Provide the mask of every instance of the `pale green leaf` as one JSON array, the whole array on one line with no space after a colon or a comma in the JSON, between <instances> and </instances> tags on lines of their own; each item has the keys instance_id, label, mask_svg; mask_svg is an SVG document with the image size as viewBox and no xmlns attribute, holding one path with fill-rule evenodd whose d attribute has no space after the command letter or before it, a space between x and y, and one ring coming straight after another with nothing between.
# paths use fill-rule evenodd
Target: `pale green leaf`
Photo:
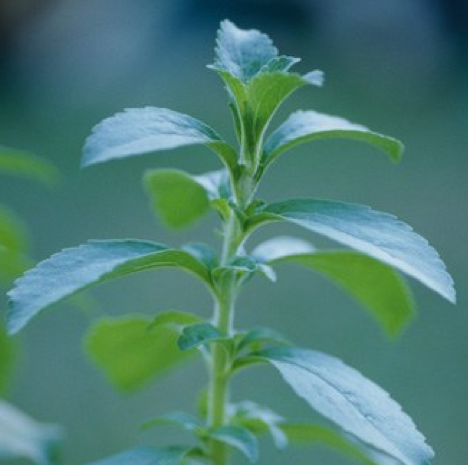
<instances>
[{"instance_id":1,"label":"pale green leaf","mask_svg":"<svg viewBox=\"0 0 468 465\"><path fill-rule=\"evenodd\" d=\"M151 428L155 426L166 425L173 425L181 427L188 431L195 431L200 430L204 427L200 420L196 417L185 412L172 412L147 421L142 425L142 429L147 429Z\"/></svg>"},{"instance_id":2,"label":"pale green leaf","mask_svg":"<svg viewBox=\"0 0 468 465\"><path fill-rule=\"evenodd\" d=\"M47 160L32 154L26 151L0 146L0 173L4 173L18 176L38 181L49 187L53 186L58 182L59 176L57 169Z\"/></svg>"},{"instance_id":3,"label":"pale green leaf","mask_svg":"<svg viewBox=\"0 0 468 465\"><path fill-rule=\"evenodd\" d=\"M159 169L145 172L144 181L145 189L150 201L151 206L156 215L160 217L167 226L177 229L189 226L206 213L210 205L209 199L205 189L189 175L183 171L172 169Z\"/></svg>"},{"instance_id":4,"label":"pale green leaf","mask_svg":"<svg viewBox=\"0 0 468 465\"><path fill-rule=\"evenodd\" d=\"M367 127L357 124L352 123L343 118L319 113L314 111L297 111L291 115L278 129L271 134L265 143L263 159L263 164L267 166L272 163L279 154L296 145L305 142L324 139L337 138L351 139L366 142L378 148L388 155L392 160L396 162L400 160L403 150L403 145L396 139L371 131Z\"/></svg>"},{"instance_id":5,"label":"pale green leaf","mask_svg":"<svg viewBox=\"0 0 468 465\"><path fill-rule=\"evenodd\" d=\"M55 458L56 449L62 435L60 428L54 425L50 425L39 423L5 401L0 399L0 460L27 459L38 465L51 465L56 463Z\"/></svg>"},{"instance_id":6,"label":"pale green leaf","mask_svg":"<svg viewBox=\"0 0 468 465\"><path fill-rule=\"evenodd\" d=\"M275 60L275 66L277 62L278 51L268 36L254 29L246 30L241 29L228 20L222 21L218 32L215 51L215 61L212 68L226 72L245 83L261 71L263 67L268 65L271 60Z\"/></svg>"},{"instance_id":7,"label":"pale green leaf","mask_svg":"<svg viewBox=\"0 0 468 465\"><path fill-rule=\"evenodd\" d=\"M95 364L101 369L112 384L123 391L132 391L141 387L187 360L190 353L184 353L179 349L177 342L179 331L178 327L181 322L193 321L197 318L193 315L176 312L165 312L157 323L144 316L127 316L101 319L90 328L86 338L86 346L87 352Z\"/></svg>"},{"instance_id":8,"label":"pale green leaf","mask_svg":"<svg viewBox=\"0 0 468 465\"><path fill-rule=\"evenodd\" d=\"M432 450L425 442L425 438L416 428L412 420L402 411L400 406L381 388L365 378L358 372L334 357L316 351L294 348L274 348L257 353L259 358L273 364L297 395L305 400L310 406L343 429L366 444L398 460L405 465L425 465L435 456Z\"/></svg>"},{"instance_id":9,"label":"pale green leaf","mask_svg":"<svg viewBox=\"0 0 468 465\"><path fill-rule=\"evenodd\" d=\"M115 159L119 159L161 150L171 149L183 146L198 144L206 145L217 153L225 164L232 169L235 167L237 156L234 150L210 127L198 120L187 115L166 109L153 107L128 109L104 120L95 126L91 134L87 139L83 151L82 165L87 166Z\"/></svg>"},{"instance_id":10,"label":"pale green leaf","mask_svg":"<svg viewBox=\"0 0 468 465\"><path fill-rule=\"evenodd\" d=\"M216 327L207 323L200 323L184 327L177 343L181 351L186 351L214 341L217 341L225 339Z\"/></svg>"},{"instance_id":11,"label":"pale green leaf","mask_svg":"<svg viewBox=\"0 0 468 465\"><path fill-rule=\"evenodd\" d=\"M92 285L115 278L139 271L161 267L177 267L193 273L206 283L210 284L210 277L207 268L192 255L184 250L171 249L163 245L146 241L128 240L114 240L110 241L92 241L75 248L66 249L54 255L27 272L15 282L15 286L8 294L10 299L8 317L8 328L10 333L14 333L20 330L31 318L44 309L65 298Z\"/></svg>"},{"instance_id":12,"label":"pale green leaf","mask_svg":"<svg viewBox=\"0 0 468 465\"><path fill-rule=\"evenodd\" d=\"M356 298L358 302L364 305L383 327L389 336L396 336L410 320L414 313L414 303L410 293L405 283L395 270L381 262L363 254L351 251L327 251L308 254L289 255L276 260L280 261L293 262L312 269L331 279Z\"/></svg>"},{"instance_id":13,"label":"pale green leaf","mask_svg":"<svg viewBox=\"0 0 468 465\"><path fill-rule=\"evenodd\" d=\"M251 229L265 222L282 220L297 224L307 229L337 241L385 263L413 277L451 302L455 302L455 293L453 282L437 252L428 243L424 238L414 232L411 227L391 215L375 211L363 205L312 199L308 200L300 199L267 205L259 209L257 214L250 218L246 226Z\"/></svg>"},{"instance_id":14,"label":"pale green leaf","mask_svg":"<svg viewBox=\"0 0 468 465\"><path fill-rule=\"evenodd\" d=\"M383 465L378 462L371 459L364 453L358 445L349 440L343 435L325 426L302 423L281 423L279 426L286 436L290 443L300 445L310 445L323 444L342 453L347 456L354 459L358 463L365 465Z\"/></svg>"},{"instance_id":15,"label":"pale green leaf","mask_svg":"<svg viewBox=\"0 0 468 465\"><path fill-rule=\"evenodd\" d=\"M252 251L251 256L260 262L269 263L276 261L291 255L306 254L315 251L315 248L307 241L295 237L287 236L278 236L261 243Z\"/></svg>"},{"instance_id":16,"label":"pale green leaf","mask_svg":"<svg viewBox=\"0 0 468 465\"><path fill-rule=\"evenodd\" d=\"M145 446L125 451L113 456L102 459L88 464L89 465L181 465L184 459L191 450L188 448L182 447L160 448Z\"/></svg>"},{"instance_id":17,"label":"pale green leaf","mask_svg":"<svg viewBox=\"0 0 468 465\"><path fill-rule=\"evenodd\" d=\"M243 401L229 406L229 415L232 422L248 429L255 434L259 434L265 432L269 432L277 449L284 449L288 444L288 439L281 427L284 420L280 415L268 408L251 401Z\"/></svg>"},{"instance_id":18,"label":"pale green leaf","mask_svg":"<svg viewBox=\"0 0 468 465\"><path fill-rule=\"evenodd\" d=\"M168 325L180 332L181 328L187 325L190 325L202 322L204 320L197 315L191 313L183 312L175 310L170 310L159 313L150 323L149 329L159 326Z\"/></svg>"},{"instance_id":19,"label":"pale green leaf","mask_svg":"<svg viewBox=\"0 0 468 465\"><path fill-rule=\"evenodd\" d=\"M221 442L228 444L238 450L246 456L252 464L258 460L258 446L256 437L246 428L238 426L223 426L210 431L209 436Z\"/></svg>"}]
</instances>

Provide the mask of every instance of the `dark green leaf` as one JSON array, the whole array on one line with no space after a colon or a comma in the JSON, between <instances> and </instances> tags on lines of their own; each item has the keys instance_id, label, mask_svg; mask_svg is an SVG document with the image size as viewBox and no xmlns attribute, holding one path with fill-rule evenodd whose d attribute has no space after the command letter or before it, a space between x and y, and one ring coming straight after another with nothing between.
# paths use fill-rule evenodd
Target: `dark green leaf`
<instances>
[{"instance_id":1,"label":"dark green leaf","mask_svg":"<svg viewBox=\"0 0 468 465\"><path fill-rule=\"evenodd\" d=\"M219 330L212 325L207 323L200 323L184 327L177 343L181 351L186 351L198 347L201 345L214 341L218 341L224 339Z\"/></svg>"},{"instance_id":2,"label":"dark green leaf","mask_svg":"<svg viewBox=\"0 0 468 465\"><path fill-rule=\"evenodd\" d=\"M282 220L297 224L307 229L330 238L383 262L413 277L451 302L455 302L455 292L452 280L438 254L427 242L424 238L414 232L411 227L391 215L375 211L364 205L310 199L312 200L294 200L267 205L259 209L258 214L253 216L246 225L251 229L264 222Z\"/></svg>"},{"instance_id":3,"label":"dark green leaf","mask_svg":"<svg viewBox=\"0 0 468 465\"><path fill-rule=\"evenodd\" d=\"M128 109L104 120L94 127L92 134L88 138L84 147L82 165L86 166L111 160L124 158L137 155L189 145L199 144L206 145L217 153L225 164L232 169L235 165L237 156L234 150L213 130L208 126L200 121L187 115L166 109L153 107L135 109Z\"/></svg>"},{"instance_id":4,"label":"dark green leaf","mask_svg":"<svg viewBox=\"0 0 468 465\"><path fill-rule=\"evenodd\" d=\"M278 53L271 40L267 35L253 29L249 30L244 30L240 29L227 19L221 22L217 38L215 52L215 61L212 67L217 70L224 71L235 77L245 83L262 70L270 61L274 59L276 64L276 60Z\"/></svg>"},{"instance_id":5,"label":"dark green leaf","mask_svg":"<svg viewBox=\"0 0 468 465\"><path fill-rule=\"evenodd\" d=\"M161 267L178 267L195 274L207 283L211 282L209 274L205 266L189 253L182 250L170 249L163 245L151 242L132 240L116 240L114 241L92 241L75 248L66 249L40 263L15 282L16 286L9 292L10 302L8 317L8 328L10 333L14 333L20 330L30 319L42 310L67 297L92 285L115 278L139 271Z\"/></svg>"},{"instance_id":6,"label":"dark green leaf","mask_svg":"<svg viewBox=\"0 0 468 465\"><path fill-rule=\"evenodd\" d=\"M316 140L332 138L344 138L358 140L371 144L383 151L395 162L399 161L401 157L403 149L403 145L396 139L380 134L371 131L364 126L352 123L340 117L332 116L323 114L313 111L299 111L292 114L267 140L264 147L264 157L263 164L268 165L282 152L300 143Z\"/></svg>"},{"instance_id":7,"label":"dark green leaf","mask_svg":"<svg viewBox=\"0 0 468 465\"><path fill-rule=\"evenodd\" d=\"M54 166L48 161L44 159L25 151L0 146L0 173L3 173L15 175L38 181L49 187L54 186L57 182L59 177L58 172Z\"/></svg>"},{"instance_id":8,"label":"dark green leaf","mask_svg":"<svg viewBox=\"0 0 468 465\"><path fill-rule=\"evenodd\" d=\"M363 254L350 251L329 251L309 254L292 255L283 257L278 261L290 261L313 269L334 281L347 291L369 310L390 336L396 336L410 320L414 312L414 303L410 293L405 283L394 269L377 260Z\"/></svg>"},{"instance_id":9,"label":"dark green leaf","mask_svg":"<svg viewBox=\"0 0 468 465\"><path fill-rule=\"evenodd\" d=\"M116 455L87 464L90 465L181 465L183 460L190 451L190 449L181 447L163 448L148 447L140 447L120 453Z\"/></svg>"},{"instance_id":10,"label":"dark green leaf","mask_svg":"<svg viewBox=\"0 0 468 465\"><path fill-rule=\"evenodd\" d=\"M223 442L235 448L245 455L252 464L258 460L258 446L256 437L247 429L239 426L224 426L210 431L209 436L221 442Z\"/></svg>"},{"instance_id":11,"label":"dark green leaf","mask_svg":"<svg viewBox=\"0 0 468 465\"><path fill-rule=\"evenodd\" d=\"M22 458L27 459L38 465L51 465L55 463L53 459L55 450L62 435L61 430L56 426L39 423L6 402L0 399L0 460L4 459L9 460L18 459Z\"/></svg>"},{"instance_id":12,"label":"dark green leaf","mask_svg":"<svg viewBox=\"0 0 468 465\"><path fill-rule=\"evenodd\" d=\"M187 360L190 353L184 353L180 351L177 345L179 334L178 324L182 321L193 320L197 317L188 318L188 314L168 312L161 317L159 324L156 324L146 317L142 316L129 316L103 319L94 324L89 331L86 338L86 349L93 362L103 371L112 384L124 391L131 391L139 388L183 362Z\"/></svg>"},{"instance_id":13,"label":"dark green leaf","mask_svg":"<svg viewBox=\"0 0 468 465\"><path fill-rule=\"evenodd\" d=\"M144 181L145 189L150 200L150 204L156 215L160 217L167 226L178 229L188 226L205 214L210 205L208 196L205 189L189 175L183 171L172 169L159 169L145 172Z\"/></svg>"},{"instance_id":14,"label":"dark green leaf","mask_svg":"<svg viewBox=\"0 0 468 465\"><path fill-rule=\"evenodd\" d=\"M341 434L327 427L319 425L295 423L282 423L280 426L281 430L285 433L289 441L293 444L304 444L304 445L320 443L328 446L344 454L349 457L354 459L359 463L366 465L382 465L371 459L362 451L358 445L349 440Z\"/></svg>"},{"instance_id":15,"label":"dark green leaf","mask_svg":"<svg viewBox=\"0 0 468 465\"><path fill-rule=\"evenodd\" d=\"M336 358L315 351L293 348L276 348L258 352L258 357L273 364L298 396L302 398L313 408L347 432L372 447L398 460L405 465L424 465L434 456L432 449L425 443L425 439L408 416L402 412L401 407L389 397L388 393Z\"/></svg>"}]
</instances>

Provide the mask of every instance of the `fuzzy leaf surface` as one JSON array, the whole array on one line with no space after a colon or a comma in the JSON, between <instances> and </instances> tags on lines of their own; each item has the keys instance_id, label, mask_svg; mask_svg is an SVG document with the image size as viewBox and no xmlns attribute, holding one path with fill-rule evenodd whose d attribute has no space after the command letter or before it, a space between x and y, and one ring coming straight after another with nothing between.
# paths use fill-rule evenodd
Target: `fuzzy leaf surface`
<instances>
[{"instance_id":1,"label":"fuzzy leaf surface","mask_svg":"<svg viewBox=\"0 0 468 465\"><path fill-rule=\"evenodd\" d=\"M416 428L412 420L402 411L400 406L381 388L364 377L357 371L346 365L340 360L325 354L310 350L294 348L274 348L257 353L259 358L273 364L297 395L302 398L314 409L349 433L368 445L398 460L405 465L427 465L434 455L433 451L425 442L425 438Z\"/></svg>"},{"instance_id":2,"label":"fuzzy leaf surface","mask_svg":"<svg viewBox=\"0 0 468 465\"><path fill-rule=\"evenodd\" d=\"M416 279L451 302L455 302L455 292L452 279L435 249L421 236L414 232L411 227L389 214L375 211L364 205L313 199L300 199L271 204L260 208L257 214L249 220L247 227L253 228L264 222L281 220L290 222L327 237L361 252L385 263Z\"/></svg>"},{"instance_id":3,"label":"fuzzy leaf surface","mask_svg":"<svg viewBox=\"0 0 468 465\"><path fill-rule=\"evenodd\" d=\"M0 146L0 173L2 173L19 176L39 182L49 187L54 186L57 182L59 177L57 169L51 163L45 159L32 154L26 151Z\"/></svg>"},{"instance_id":4,"label":"fuzzy leaf surface","mask_svg":"<svg viewBox=\"0 0 468 465\"><path fill-rule=\"evenodd\" d=\"M89 465L172 465L181 465L183 460L187 455L191 449L180 447L166 448L146 447L142 446L137 448L122 452L116 455L99 460L88 464Z\"/></svg>"},{"instance_id":5,"label":"fuzzy leaf surface","mask_svg":"<svg viewBox=\"0 0 468 465\"><path fill-rule=\"evenodd\" d=\"M189 175L183 171L172 169L159 169L145 172L144 181L145 189L150 201L150 205L157 216L159 216L166 225L175 229L183 228L190 225L206 213L210 205L209 199L205 188L197 182Z\"/></svg>"},{"instance_id":6,"label":"fuzzy leaf surface","mask_svg":"<svg viewBox=\"0 0 468 465\"><path fill-rule=\"evenodd\" d=\"M95 364L102 370L113 385L124 391L133 391L143 386L153 379L161 376L188 359L191 354L190 352L182 353L177 344L179 333L178 327L183 320L186 324L199 320L195 315L170 312L166 312L164 321L157 325L145 316L130 316L100 319L89 330L86 339L86 346L87 352Z\"/></svg>"},{"instance_id":7,"label":"fuzzy leaf surface","mask_svg":"<svg viewBox=\"0 0 468 465\"><path fill-rule=\"evenodd\" d=\"M393 268L364 254L351 251L327 251L308 254L300 254L285 256L275 262L292 262L313 269L338 284L364 306L381 325L390 337L396 336L404 327L414 314L414 303L410 293L404 281Z\"/></svg>"},{"instance_id":8,"label":"fuzzy leaf surface","mask_svg":"<svg viewBox=\"0 0 468 465\"><path fill-rule=\"evenodd\" d=\"M53 458L56 446L61 437L61 430L56 426L43 424L34 420L10 404L0 399L0 459L12 460L15 459L27 459L38 465L51 465L56 463Z\"/></svg>"},{"instance_id":9,"label":"fuzzy leaf surface","mask_svg":"<svg viewBox=\"0 0 468 465\"><path fill-rule=\"evenodd\" d=\"M314 111L297 111L289 116L285 122L269 136L264 147L263 163L268 166L279 154L296 145L302 143L316 140L336 138L343 138L361 141L368 143L383 151L395 162L400 160L403 150L403 146L398 140L372 131L362 125L352 123L343 118L319 113Z\"/></svg>"},{"instance_id":10,"label":"fuzzy leaf surface","mask_svg":"<svg viewBox=\"0 0 468 465\"><path fill-rule=\"evenodd\" d=\"M7 325L10 333L17 333L31 318L44 309L61 300L92 285L139 271L161 267L176 267L189 271L208 283L210 279L208 271L205 266L189 253L183 250L171 249L164 245L146 241L128 240L114 240L110 241L91 241L78 247L66 249L56 254L25 273L22 277L15 281L15 286L8 294L10 299Z\"/></svg>"},{"instance_id":11,"label":"fuzzy leaf surface","mask_svg":"<svg viewBox=\"0 0 468 465\"><path fill-rule=\"evenodd\" d=\"M228 166L234 166L237 157L234 150L211 128L193 117L167 109L154 107L129 109L105 119L93 128L91 135L87 139L83 151L82 165L87 166L115 159L119 159L161 150L165 150L190 145L203 144L214 150Z\"/></svg>"},{"instance_id":12,"label":"fuzzy leaf surface","mask_svg":"<svg viewBox=\"0 0 468 465\"><path fill-rule=\"evenodd\" d=\"M277 58L278 51L268 36L255 29L245 30L239 28L227 19L221 22L217 38L215 52L215 61L212 66L214 69L224 71L237 78L242 82L247 83L252 77L256 75L271 61Z\"/></svg>"}]
</instances>

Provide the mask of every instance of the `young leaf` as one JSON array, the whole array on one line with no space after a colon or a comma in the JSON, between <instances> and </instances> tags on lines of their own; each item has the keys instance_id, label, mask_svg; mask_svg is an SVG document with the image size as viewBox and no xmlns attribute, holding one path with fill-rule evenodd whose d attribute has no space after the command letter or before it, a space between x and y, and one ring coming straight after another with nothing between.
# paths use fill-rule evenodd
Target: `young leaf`
<instances>
[{"instance_id":1,"label":"young leaf","mask_svg":"<svg viewBox=\"0 0 468 465\"><path fill-rule=\"evenodd\" d=\"M155 426L164 425L174 425L179 426L188 431L195 431L203 429L203 425L198 418L184 412L172 412L167 414L154 418L144 423L142 426L143 429L147 429L151 428Z\"/></svg>"},{"instance_id":2,"label":"young leaf","mask_svg":"<svg viewBox=\"0 0 468 465\"><path fill-rule=\"evenodd\" d=\"M275 59L275 65L278 52L271 40L267 35L253 29L249 30L241 30L228 20L221 21L221 23L217 38L215 52L215 62L211 67L217 70L225 71L238 79L242 82L247 83L250 79L261 71L271 60Z\"/></svg>"},{"instance_id":3,"label":"young leaf","mask_svg":"<svg viewBox=\"0 0 468 465\"><path fill-rule=\"evenodd\" d=\"M437 252L428 243L424 238L414 232L411 227L391 215L375 211L364 205L310 199L312 200L293 200L267 205L259 209L257 214L250 218L246 226L251 229L264 222L282 220L297 224L307 229L330 238L383 262L403 272L416 279L451 302L455 302L455 293L453 282Z\"/></svg>"},{"instance_id":4,"label":"young leaf","mask_svg":"<svg viewBox=\"0 0 468 465\"><path fill-rule=\"evenodd\" d=\"M334 281L364 305L383 327L389 336L396 336L410 320L414 313L414 303L410 293L404 281L394 269L377 260L363 254L351 251L328 251L309 254L301 254L285 256L274 262L293 262L306 267L311 268Z\"/></svg>"},{"instance_id":5,"label":"young leaf","mask_svg":"<svg viewBox=\"0 0 468 465\"><path fill-rule=\"evenodd\" d=\"M256 435L265 431L269 432L277 449L284 449L288 444L288 439L285 433L282 429L282 425L284 420L280 415L270 409L250 401L244 401L231 406L230 417L232 422L248 429Z\"/></svg>"},{"instance_id":6,"label":"young leaf","mask_svg":"<svg viewBox=\"0 0 468 465\"><path fill-rule=\"evenodd\" d=\"M224 339L218 329L212 325L207 323L200 323L184 327L177 343L181 351L186 351L207 343Z\"/></svg>"},{"instance_id":7,"label":"young leaf","mask_svg":"<svg viewBox=\"0 0 468 465\"><path fill-rule=\"evenodd\" d=\"M84 166L156 151L170 149L188 145L201 144L210 148L220 156L225 165L233 169L236 164L237 156L233 148L228 145L217 133L208 126L200 121L187 115L166 109L153 107L128 109L104 120L94 127L84 146L82 164Z\"/></svg>"},{"instance_id":8,"label":"young leaf","mask_svg":"<svg viewBox=\"0 0 468 465\"><path fill-rule=\"evenodd\" d=\"M425 443L425 439L408 416L402 412L401 407L382 389L356 371L335 358L316 351L294 348L276 348L260 352L256 355L261 359L273 364L299 397L303 398L313 408L347 432L372 447L398 460L405 465L424 465L434 456L432 449Z\"/></svg>"},{"instance_id":9,"label":"young leaf","mask_svg":"<svg viewBox=\"0 0 468 465\"><path fill-rule=\"evenodd\" d=\"M364 126L352 123L343 118L319 113L314 111L297 111L289 116L289 117L267 140L264 147L263 164L267 166L272 163L279 154L296 145L305 142L316 140L334 138L342 138L358 140L371 144L378 148L388 155L392 161L397 162L400 160L403 150L403 145L396 139L380 134L371 131Z\"/></svg>"},{"instance_id":10,"label":"young leaf","mask_svg":"<svg viewBox=\"0 0 468 465\"><path fill-rule=\"evenodd\" d=\"M212 438L225 443L237 449L247 457L251 463L255 463L258 459L258 446L256 437L247 429L239 426L223 426L210 431L209 436Z\"/></svg>"},{"instance_id":11,"label":"young leaf","mask_svg":"<svg viewBox=\"0 0 468 465\"><path fill-rule=\"evenodd\" d=\"M86 339L86 346L87 352L95 364L102 370L113 385L124 391L132 391L139 388L185 361L194 353L187 352L183 354L177 345L177 340L179 336L178 324L182 321L193 321L197 319L195 315L167 312L164 319L164 323L156 324L144 316L130 316L102 319L95 323L88 332ZM184 318L180 318L181 314Z\"/></svg>"},{"instance_id":12,"label":"young leaf","mask_svg":"<svg viewBox=\"0 0 468 465\"><path fill-rule=\"evenodd\" d=\"M237 350L239 351L243 350L247 348L251 348L251 350L258 350L259 346L263 344L285 345L289 345L289 342L278 332L266 327L255 327L242 334L239 334L239 338L237 344Z\"/></svg>"},{"instance_id":13,"label":"young leaf","mask_svg":"<svg viewBox=\"0 0 468 465\"><path fill-rule=\"evenodd\" d=\"M278 236L261 243L252 251L251 256L257 260L264 263L271 263L287 257L290 255L306 254L314 251L315 249L310 243L302 239L288 236Z\"/></svg>"},{"instance_id":14,"label":"young leaf","mask_svg":"<svg viewBox=\"0 0 468 465\"><path fill-rule=\"evenodd\" d=\"M382 464L369 458L361 449L358 445L348 439L343 435L325 426L302 423L289 423L285 422L278 425L287 437L288 441L293 444L304 445L320 443L330 447L359 462L364 465L382 465Z\"/></svg>"},{"instance_id":15,"label":"young leaf","mask_svg":"<svg viewBox=\"0 0 468 465\"><path fill-rule=\"evenodd\" d=\"M197 182L189 175L183 171L171 169L159 169L145 172L144 181L145 189L150 200L150 203L156 215L160 217L167 226L177 229L189 226L206 213L210 205L208 196L204 187Z\"/></svg>"},{"instance_id":16,"label":"young leaf","mask_svg":"<svg viewBox=\"0 0 468 465\"><path fill-rule=\"evenodd\" d=\"M8 403L0 399L0 459L27 459L38 465L52 465L55 463L54 456L58 443L61 438L62 434L61 430L55 425L48 425L39 423Z\"/></svg>"},{"instance_id":17,"label":"young leaf","mask_svg":"<svg viewBox=\"0 0 468 465\"><path fill-rule=\"evenodd\" d=\"M184 459L190 451L190 448L182 447L160 448L145 446L122 452L116 455L87 464L90 465L171 465L181 465Z\"/></svg>"},{"instance_id":18,"label":"young leaf","mask_svg":"<svg viewBox=\"0 0 468 465\"><path fill-rule=\"evenodd\" d=\"M0 173L3 173L15 175L31 179L42 183L48 187L53 187L57 182L59 177L58 172L54 166L48 161L44 159L25 151L0 146Z\"/></svg>"},{"instance_id":19,"label":"young leaf","mask_svg":"<svg viewBox=\"0 0 468 465\"><path fill-rule=\"evenodd\" d=\"M66 249L54 255L27 272L15 282L15 286L8 294L10 298L8 317L8 329L10 333L16 333L36 314L53 304L67 297L92 285L115 278L139 271L161 267L177 267L191 272L208 284L210 283L209 273L205 266L189 253L183 250L171 249L163 245L146 241L128 240L113 240L111 241L92 241L75 248Z\"/></svg>"}]
</instances>

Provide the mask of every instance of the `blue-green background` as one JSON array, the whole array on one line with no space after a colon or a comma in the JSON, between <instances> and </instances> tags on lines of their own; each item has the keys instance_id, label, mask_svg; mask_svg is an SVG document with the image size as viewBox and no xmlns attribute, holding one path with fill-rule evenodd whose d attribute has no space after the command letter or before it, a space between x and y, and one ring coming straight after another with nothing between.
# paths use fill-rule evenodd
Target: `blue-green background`
<instances>
[{"instance_id":1,"label":"blue-green background","mask_svg":"<svg viewBox=\"0 0 468 465\"><path fill-rule=\"evenodd\" d=\"M396 342L389 342L370 318L349 299L321 277L290 267L281 267L277 286L257 278L248 285L239 303L237 327L259 324L275 327L301 346L316 348L341 358L386 388L403 405L436 451L435 465L463 465L468 455L468 375L467 371L468 183L468 11L464 1L304 0L300 1L114 0L8 1L0 5L0 143L30 150L53 161L63 173L63 182L54 192L18 179L1 177L0 201L13 207L29 223L36 260L91 238L146 238L177 245L192 238L217 244L214 215L188 232L172 234L151 217L139 180L145 168L173 166L197 173L218 168L217 158L203 148L187 148L79 170L81 145L94 123L123 108L152 105L171 108L198 117L233 139L226 97L218 77L204 66L212 61L215 32L221 18L231 18L241 27L255 27L268 33L283 53L303 58L297 70L323 69L327 75L324 89L301 89L274 118L277 125L292 109L310 109L340 115L402 140L407 147L403 162L396 166L371 148L350 142L327 141L286 153L268 174L260 195L269 200L313 196L368 204L394 214L410 224L438 250L456 281L459 303L455 308L413 281L411 285L418 303L418 317ZM101 308L84 312L65 304L39 317L19 336L22 348L8 399L40 420L61 423L68 431L62 454L66 465L77 465L140 443L182 440L174 430L156 429L140 434L139 423L166 410L192 409L194 391L206 383L202 364L185 367L134 395L117 394L83 355L82 337L91 320L100 313L155 312L171 308L210 314L210 299L193 279L169 270L139 275L105 285L93 292ZM234 381L234 399L252 398L298 420L318 419L270 370L262 368L241 375ZM276 452L265 439L260 464L344 464L350 461L319 447ZM303 232L274 226L253 240L277 233ZM236 455L235 464L247 463Z\"/></svg>"}]
</instances>

